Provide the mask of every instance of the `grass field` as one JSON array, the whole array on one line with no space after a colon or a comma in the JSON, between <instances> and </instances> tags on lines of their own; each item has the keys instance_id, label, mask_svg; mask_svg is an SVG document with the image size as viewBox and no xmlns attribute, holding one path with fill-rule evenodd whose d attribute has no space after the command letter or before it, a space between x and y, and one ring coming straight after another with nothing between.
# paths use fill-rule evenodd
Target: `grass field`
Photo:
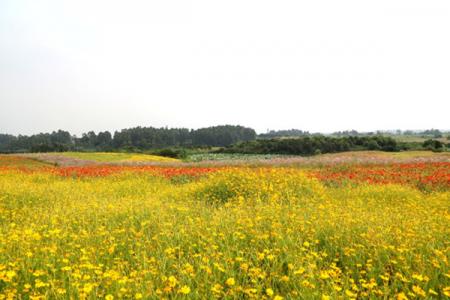
<instances>
[{"instance_id":1,"label":"grass field","mask_svg":"<svg viewBox=\"0 0 450 300\"><path fill-rule=\"evenodd\" d=\"M226 166L204 168L195 166L117 166L99 165L76 167L52 167L22 157L0 156L0 299L277 299L444 299L450 296L450 212L450 161L404 161L394 156L388 157L399 162L387 163L383 157L379 163L365 164L353 163L325 164L302 167L265 167Z\"/></svg>"}]
</instances>

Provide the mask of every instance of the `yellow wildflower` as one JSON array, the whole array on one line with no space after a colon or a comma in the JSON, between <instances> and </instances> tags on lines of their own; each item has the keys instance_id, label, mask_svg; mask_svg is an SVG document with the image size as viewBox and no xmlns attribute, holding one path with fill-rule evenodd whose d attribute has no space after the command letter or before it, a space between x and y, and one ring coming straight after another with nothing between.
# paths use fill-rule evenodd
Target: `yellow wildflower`
<instances>
[{"instance_id":1,"label":"yellow wildflower","mask_svg":"<svg viewBox=\"0 0 450 300\"><path fill-rule=\"evenodd\" d=\"M415 294L422 297L425 297L426 295L425 291L420 287L416 285L413 285L412 289Z\"/></svg>"},{"instance_id":2,"label":"yellow wildflower","mask_svg":"<svg viewBox=\"0 0 450 300\"><path fill-rule=\"evenodd\" d=\"M179 289L179 293L184 294L186 295L190 293L191 291L190 287L189 287L186 285L185 285Z\"/></svg>"},{"instance_id":3,"label":"yellow wildflower","mask_svg":"<svg viewBox=\"0 0 450 300\"><path fill-rule=\"evenodd\" d=\"M231 277L232 278L228 278L225 283L227 286L231 287L235 285L235 279Z\"/></svg>"},{"instance_id":4,"label":"yellow wildflower","mask_svg":"<svg viewBox=\"0 0 450 300\"><path fill-rule=\"evenodd\" d=\"M407 295L406 297L405 293L401 292L397 294L396 297L397 300L408 300Z\"/></svg>"}]
</instances>

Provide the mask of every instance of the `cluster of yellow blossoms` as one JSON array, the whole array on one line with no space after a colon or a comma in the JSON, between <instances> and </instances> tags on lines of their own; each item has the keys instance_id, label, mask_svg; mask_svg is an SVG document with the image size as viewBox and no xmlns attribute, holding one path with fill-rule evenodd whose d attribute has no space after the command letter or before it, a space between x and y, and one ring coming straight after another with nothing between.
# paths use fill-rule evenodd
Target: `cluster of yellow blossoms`
<instances>
[{"instance_id":1,"label":"cluster of yellow blossoms","mask_svg":"<svg viewBox=\"0 0 450 300\"><path fill-rule=\"evenodd\" d=\"M0 175L0 299L75 299L215 299L346 299L373 298L392 299L441 298L450 297L449 280L450 192L445 190L423 192L409 186L360 184L344 186L327 186L304 175L301 170L288 168L250 169L242 167L215 172L198 179L178 181L144 173L123 173L109 176L74 178L36 172L27 174L19 171L2 171Z\"/></svg>"}]
</instances>

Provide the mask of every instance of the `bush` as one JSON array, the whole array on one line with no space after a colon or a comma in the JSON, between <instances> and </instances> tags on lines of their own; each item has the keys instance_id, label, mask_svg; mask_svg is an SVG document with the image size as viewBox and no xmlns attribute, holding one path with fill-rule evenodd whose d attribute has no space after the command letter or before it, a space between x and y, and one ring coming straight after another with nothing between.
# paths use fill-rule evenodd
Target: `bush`
<instances>
[{"instance_id":1,"label":"bush","mask_svg":"<svg viewBox=\"0 0 450 300\"><path fill-rule=\"evenodd\" d=\"M426 149L434 151L443 151L444 149L444 144L441 142L437 140L427 139L429 140L424 141L423 146Z\"/></svg>"},{"instance_id":2,"label":"bush","mask_svg":"<svg viewBox=\"0 0 450 300\"><path fill-rule=\"evenodd\" d=\"M371 140L373 141L370 141L367 145L368 149L371 150L380 150L381 148L377 142L378 141Z\"/></svg>"},{"instance_id":3,"label":"bush","mask_svg":"<svg viewBox=\"0 0 450 300\"><path fill-rule=\"evenodd\" d=\"M183 159L187 157L187 153L185 149L177 149L169 148L165 148L163 149L157 150L152 152L152 154L153 154L166 157L174 158Z\"/></svg>"}]
</instances>

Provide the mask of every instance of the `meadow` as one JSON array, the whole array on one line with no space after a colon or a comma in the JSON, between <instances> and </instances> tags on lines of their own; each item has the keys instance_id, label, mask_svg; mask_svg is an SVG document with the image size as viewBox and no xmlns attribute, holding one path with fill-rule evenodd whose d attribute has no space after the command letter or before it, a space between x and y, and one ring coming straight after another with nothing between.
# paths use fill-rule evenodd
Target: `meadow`
<instances>
[{"instance_id":1,"label":"meadow","mask_svg":"<svg viewBox=\"0 0 450 300\"><path fill-rule=\"evenodd\" d=\"M108 164L134 164L138 163L142 164L151 163L170 163L179 162L178 159L149 154L133 153L109 152L59 152L55 153L38 153L22 154L22 156L36 161L58 165L64 165L68 166L75 165Z\"/></svg>"},{"instance_id":2,"label":"meadow","mask_svg":"<svg viewBox=\"0 0 450 300\"><path fill-rule=\"evenodd\" d=\"M155 161L170 162L179 161L176 159L153 155L146 154L128 153L122 153L100 152L64 152L59 155L71 158L75 158L92 161L101 162L135 162L140 161L138 162Z\"/></svg>"},{"instance_id":3,"label":"meadow","mask_svg":"<svg viewBox=\"0 0 450 300\"><path fill-rule=\"evenodd\" d=\"M295 299L445 299L450 297L450 212L450 161L443 156L393 155L384 154L379 156L364 152L348 160L329 156L318 157L314 164L296 165L201 165L180 163L173 165L108 165L104 154L88 154L99 157L96 164L79 166L55 166L24 157L0 156L0 299ZM86 154L68 153L72 157Z\"/></svg>"}]
</instances>

